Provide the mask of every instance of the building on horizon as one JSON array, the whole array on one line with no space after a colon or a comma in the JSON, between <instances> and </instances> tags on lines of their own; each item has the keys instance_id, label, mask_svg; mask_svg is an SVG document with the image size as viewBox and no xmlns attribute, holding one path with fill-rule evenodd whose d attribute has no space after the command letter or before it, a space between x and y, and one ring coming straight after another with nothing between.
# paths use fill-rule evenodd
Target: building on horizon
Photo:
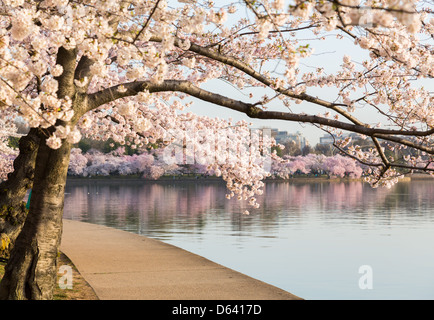
<instances>
[{"instance_id":1,"label":"building on horizon","mask_svg":"<svg viewBox=\"0 0 434 320\"><path fill-rule=\"evenodd\" d=\"M324 145L330 145L334 143L334 137L329 134L324 134L320 139L319 144ZM351 133L347 134L343 134L342 136L338 137L334 136L336 140L343 139L349 137L351 137L353 141L356 140L360 139L360 135L356 133Z\"/></svg>"},{"instance_id":2,"label":"building on horizon","mask_svg":"<svg viewBox=\"0 0 434 320\"><path fill-rule=\"evenodd\" d=\"M298 148L299 146L300 150L302 150L309 144L306 138L298 131L295 133L289 133L286 131L281 131L277 129L271 129L272 135L277 143L279 144L283 144L293 141Z\"/></svg>"}]
</instances>

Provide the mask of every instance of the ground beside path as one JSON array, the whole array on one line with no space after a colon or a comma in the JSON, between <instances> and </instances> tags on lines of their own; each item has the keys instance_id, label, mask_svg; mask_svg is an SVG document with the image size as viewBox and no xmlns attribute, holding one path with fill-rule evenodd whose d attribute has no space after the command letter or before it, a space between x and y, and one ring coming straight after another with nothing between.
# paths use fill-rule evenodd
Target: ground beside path
<instances>
[{"instance_id":1,"label":"ground beside path","mask_svg":"<svg viewBox=\"0 0 434 320\"><path fill-rule=\"evenodd\" d=\"M93 224L64 219L62 241L60 250L71 260L81 275L94 290L99 299L104 300L296 300L300 298L288 292L215 263L197 255L160 241L128 232Z\"/></svg>"}]
</instances>

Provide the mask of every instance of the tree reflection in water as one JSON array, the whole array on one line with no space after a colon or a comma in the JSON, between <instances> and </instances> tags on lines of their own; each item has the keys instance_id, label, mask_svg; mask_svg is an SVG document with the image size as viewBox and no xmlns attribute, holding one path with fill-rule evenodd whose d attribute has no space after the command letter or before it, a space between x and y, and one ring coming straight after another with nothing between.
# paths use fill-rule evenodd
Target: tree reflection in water
<instances>
[{"instance_id":1,"label":"tree reflection in water","mask_svg":"<svg viewBox=\"0 0 434 320\"><path fill-rule=\"evenodd\" d=\"M140 181L120 181L108 180L72 180L67 183L64 218L85 221L110 226L163 240L203 256L211 260L287 290L307 299L352 299L434 298L432 288L434 284L434 185L433 181L401 182L390 189L374 189L359 181L310 183L294 182L271 182L266 184L264 195L259 198L260 208L252 211L250 215L243 215L246 205L234 199L228 201L225 197L226 191L224 183L210 180L158 182ZM368 292L360 290L357 285L359 265L372 264L375 274L375 290Z\"/></svg>"},{"instance_id":2,"label":"tree reflection in water","mask_svg":"<svg viewBox=\"0 0 434 320\"><path fill-rule=\"evenodd\" d=\"M218 181L185 181L163 182L108 180L96 180L73 180L68 182L64 218L106 224L125 229L139 228L143 233L147 230L151 233L154 228L170 230L175 223L181 229L201 229L209 219L230 214L234 229L239 230L241 219L243 228L263 228L269 231L270 225L278 225L281 218L299 221L311 214L318 214L317 218L326 221L337 219L356 219L358 224L378 216L382 223L393 220L395 215L399 214L400 218L428 214L434 203L434 185L433 181L402 182L389 189L374 189L361 181L308 183L298 182L267 182L264 195L257 197L261 208L251 211L249 217L241 214L248 205L236 200L225 199L226 190L225 185Z\"/></svg>"}]
</instances>

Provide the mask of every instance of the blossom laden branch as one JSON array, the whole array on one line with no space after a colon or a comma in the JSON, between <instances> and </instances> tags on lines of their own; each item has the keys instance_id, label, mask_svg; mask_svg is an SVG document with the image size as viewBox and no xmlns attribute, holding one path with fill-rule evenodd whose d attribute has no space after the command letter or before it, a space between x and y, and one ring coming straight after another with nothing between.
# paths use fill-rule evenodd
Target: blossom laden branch
<instances>
[{"instance_id":1,"label":"blossom laden branch","mask_svg":"<svg viewBox=\"0 0 434 320\"><path fill-rule=\"evenodd\" d=\"M166 80L158 84L147 81L140 81L118 85L95 93L89 96L89 111L100 106L118 99L126 97L134 96L143 91L149 91L150 93L167 92L183 92L199 99L205 101L231 109L245 114L251 118L281 120L316 124L349 131L372 137L376 137L409 145L415 148L429 153L434 155L434 148L416 144L404 139L398 136L406 135L417 136L428 136L434 134L434 129L423 131L390 130L386 129L372 128L361 125L348 123L336 120L313 115L289 113L290 112L265 111L253 104L247 103L214 93L208 91L197 87L188 81L176 80Z\"/></svg>"}]
</instances>

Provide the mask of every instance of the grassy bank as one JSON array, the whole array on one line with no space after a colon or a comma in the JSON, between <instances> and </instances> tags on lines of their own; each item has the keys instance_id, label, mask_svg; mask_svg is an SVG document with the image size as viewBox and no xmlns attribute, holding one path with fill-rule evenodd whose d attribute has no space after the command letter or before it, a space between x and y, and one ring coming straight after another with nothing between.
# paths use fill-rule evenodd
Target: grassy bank
<instances>
[{"instance_id":1,"label":"grassy bank","mask_svg":"<svg viewBox=\"0 0 434 320\"><path fill-rule=\"evenodd\" d=\"M0 279L2 279L4 274L4 272L5 262L1 261L0 262Z\"/></svg>"}]
</instances>

